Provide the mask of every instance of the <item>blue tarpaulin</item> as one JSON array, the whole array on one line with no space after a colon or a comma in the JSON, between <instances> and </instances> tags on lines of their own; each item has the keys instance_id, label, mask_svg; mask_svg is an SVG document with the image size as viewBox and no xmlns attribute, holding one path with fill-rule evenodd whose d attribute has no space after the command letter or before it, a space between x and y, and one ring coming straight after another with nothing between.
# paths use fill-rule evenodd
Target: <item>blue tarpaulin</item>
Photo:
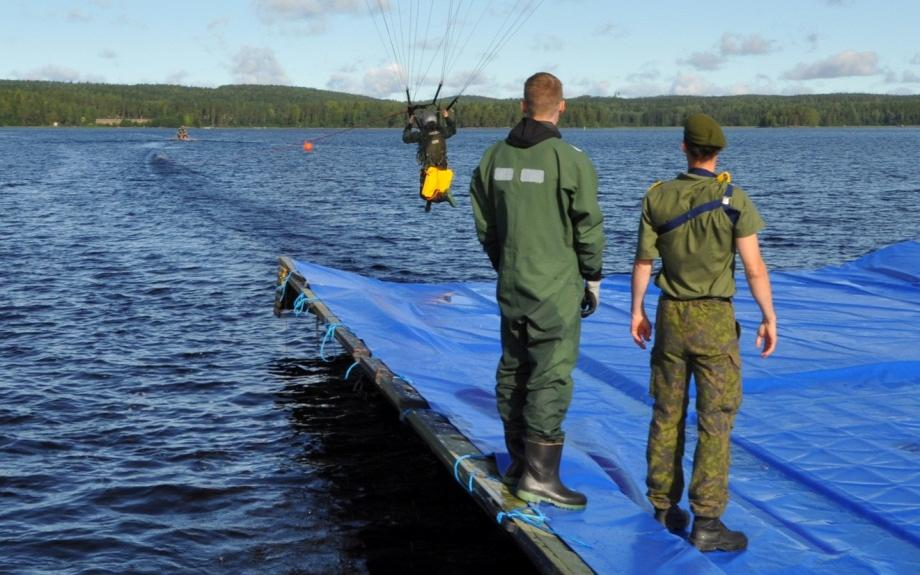
<instances>
[{"instance_id":1,"label":"blue tarpaulin","mask_svg":"<svg viewBox=\"0 0 920 575\"><path fill-rule=\"evenodd\" d=\"M645 445L650 414L648 352L635 347L629 335L629 276L621 275L604 278L600 310L584 322L573 403L565 423L567 438L561 475L570 487L586 492L590 503L583 513L542 506L552 528L598 573L920 573L920 242L893 245L840 267L771 273L780 334L778 352L764 361L753 344L760 313L741 277L735 302L742 333L745 396L732 438L731 500L723 520L750 536L750 549L740 553L699 553L683 538L670 534L654 521L644 495ZM373 354L414 385L427 400L485 453L495 452L500 462L507 460L493 393L495 367L500 353L498 312L493 283L394 284L299 261L296 269L349 329L364 340ZM692 401L685 470L689 478L695 435ZM646 302L652 317L657 293L652 288Z\"/></svg>"}]
</instances>

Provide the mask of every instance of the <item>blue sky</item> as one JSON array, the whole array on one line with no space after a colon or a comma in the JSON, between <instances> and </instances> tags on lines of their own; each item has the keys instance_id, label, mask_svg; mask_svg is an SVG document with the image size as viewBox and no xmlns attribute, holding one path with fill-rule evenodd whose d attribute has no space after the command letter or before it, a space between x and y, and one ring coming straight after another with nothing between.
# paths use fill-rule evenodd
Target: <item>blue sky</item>
<instances>
[{"instance_id":1,"label":"blue sky","mask_svg":"<svg viewBox=\"0 0 920 575\"><path fill-rule=\"evenodd\" d=\"M0 44L0 78L115 83L166 83L209 87L240 83L279 84L336 90L379 97L400 98L407 82L418 97L430 97L443 69L447 94L469 83L465 93L502 97L519 97L522 80L535 71L548 70L562 79L568 97L583 95L632 97L662 95L792 94L859 92L920 95L920 0L736 0L623 2L615 0L427 0L4 0ZM528 13L534 12L485 67L473 74L493 38L500 38L505 18ZM409 32L392 35L396 46L404 46L414 70L407 79L397 71L384 24L399 25ZM446 36L453 64L445 66L440 54L432 49ZM420 82L425 62L434 62L426 82ZM463 9L447 28L451 6ZM378 8L380 3L389 8L383 19Z\"/></svg>"}]
</instances>

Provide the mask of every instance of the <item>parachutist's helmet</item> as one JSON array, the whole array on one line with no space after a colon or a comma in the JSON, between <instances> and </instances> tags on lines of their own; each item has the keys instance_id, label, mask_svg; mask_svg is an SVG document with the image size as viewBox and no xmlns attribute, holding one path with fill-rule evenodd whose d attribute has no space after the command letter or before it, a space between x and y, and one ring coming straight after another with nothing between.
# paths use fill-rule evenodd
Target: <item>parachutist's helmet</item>
<instances>
[{"instance_id":1,"label":"parachutist's helmet","mask_svg":"<svg viewBox=\"0 0 920 575\"><path fill-rule=\"evenodd\" d=\"M420 120L420 124L425 128L431 130L437 128L437 118L435 113L431 110L427 110L422 113Z\"/></svg>"}]
</instances>

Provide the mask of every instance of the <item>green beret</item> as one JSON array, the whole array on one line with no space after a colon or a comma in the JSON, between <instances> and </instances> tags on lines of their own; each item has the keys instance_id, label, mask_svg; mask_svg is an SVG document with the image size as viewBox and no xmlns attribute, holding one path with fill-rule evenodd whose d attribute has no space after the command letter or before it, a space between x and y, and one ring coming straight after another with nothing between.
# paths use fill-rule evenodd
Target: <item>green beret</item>
<instances>
[{"instance_id":1,"label":"green beret","mask_svg":"<svg viewBox=\"0 0 920 575\"><path fill-rule=\"evenodd\" d=\"M701 113L694 113L688 117L684 125L684 142L701 146L723 148L726 146L726 140L722 130L718 123L708 115Z\"/></svg>"}]
</instances>

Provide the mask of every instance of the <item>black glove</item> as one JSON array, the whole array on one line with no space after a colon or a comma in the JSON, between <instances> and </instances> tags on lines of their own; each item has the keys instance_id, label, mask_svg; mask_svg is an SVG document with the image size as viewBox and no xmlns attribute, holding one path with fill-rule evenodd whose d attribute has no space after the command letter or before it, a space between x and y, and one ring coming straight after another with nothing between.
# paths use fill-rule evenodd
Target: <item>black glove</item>
<instances>
[{"instance_id":1,"label":"black glove","mask_svg":"<svg viewBox=\"0 0 920 575\"><path fill-rule=\"evenodd\" d=\"M586 318L595 312L599 304L600 294L600 281L585 281L585 290L581 305L581 317Z\"/></svg>"}]
</instances>

